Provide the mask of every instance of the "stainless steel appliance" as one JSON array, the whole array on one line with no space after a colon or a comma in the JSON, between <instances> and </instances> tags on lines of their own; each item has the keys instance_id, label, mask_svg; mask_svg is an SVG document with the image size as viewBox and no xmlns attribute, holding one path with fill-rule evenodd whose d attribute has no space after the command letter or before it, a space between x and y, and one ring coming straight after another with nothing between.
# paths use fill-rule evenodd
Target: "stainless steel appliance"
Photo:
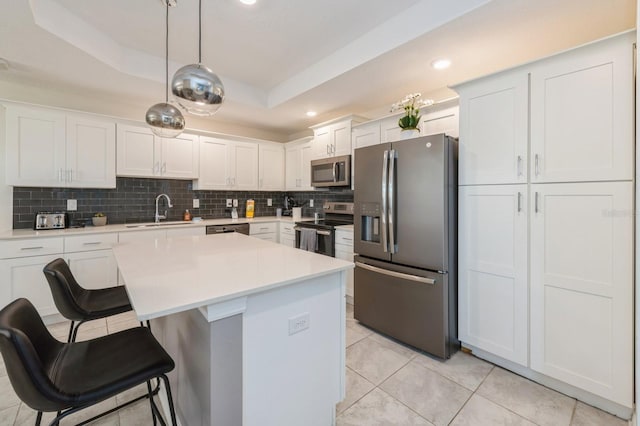
<instances>
[{"instance_id":1,"label":"stainless steel appliance","mask_svg":"<svg viewBox=\"0 0 640 426\"><path fill-rule=\"evenodd\" d=\"M355 267L354 280L354 317L363 323L398 340L442 358L448 358L459 345L457 338L457 282L456 278L457 254L457 140L442 134L355 149L354 236Z\"/></svg>"},{"instance_id":2,"label":"stainless steel appliance","mask_svg":"<svg viewBox=\"0 0 640 426\"><path fill-rule=\"evenodd\" d=\"M354 204L343 202L323 202L324 218L315 220L296 222L294 228L296 232L296 248L300 248L302 229L308 229L315 230L317 245L314 252L325 255L335 257L335 229L337 226L353 224L353 214Z\"/></svg>"},{"instance_id":3,"label":"stainless steel appliance","mask_svg":"<svg viewBox=\"0 0 640 426\"><path fill-rule=\"evenodd\" d=\"M282 213L283 216L292 216L292 210L294 207L298 207L297 203L293 197L289 196L285 196L283 206L284 204L284 209Z\"/></svg>"},{"instance_id":4,"label":"stainless steel appliance","mask_svg":"<svg viewBox=\"0 0 640 426\"><path fill-rule=\"evenodd\" d=\"M311 185L314 187L342 187L351 185L351 155L345 155L315 160L311 161Z\"/></svg>"},{"instance_id":5,"label":"stainless steel appliance","mask_svg":"<svg viewBox=\"0 0 640 426\"><path fill-rule=\"evenodd\" d=\"M230 224L214 225L210 225L206 226L206 235L224 233L237 232L242 234L249 235L250 226L247 222L243 224Z\"/></svg>"},{"instance_id":6,"label":"stainless steel appliance","mask_svg":"<svg viewBox=\"0 0 640 426\"><path fill-rule=\"evenodd\" d=\"M64 212L38 212L35 217L34 222L34 229L38 230L53 229L63 229L67 227L68 221L67 214Z\"/></svg>"}]
</instances>

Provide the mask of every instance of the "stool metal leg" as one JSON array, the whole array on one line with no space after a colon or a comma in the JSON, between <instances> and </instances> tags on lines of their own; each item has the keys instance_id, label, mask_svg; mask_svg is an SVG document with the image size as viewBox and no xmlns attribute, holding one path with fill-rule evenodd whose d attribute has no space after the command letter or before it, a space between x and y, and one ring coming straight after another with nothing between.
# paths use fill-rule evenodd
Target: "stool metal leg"
<instances>
[{"instance_id":1,"label":"stool metal leg","mask_svg":"<svg viewBox=\"0 0 640 426\"><path fill-rule=\"evenodd\" d=\"M165 388L168 400L170 411L172 426L177 426L176 414L175 411L171 393L169 381L166 375L162 374L160 377L163 381L165 385Z\"/></svg>"},{"instance_id":2,"label":"stool metal leg","mask_svg":"<svg viewBox=\"0 0 640 426\"><path fill-rule=\"evenodd\" d=\"M67 342L72 342L72 338L74 329L74 321L71 321L70 327L69 334Z\"/></svg>"},{"instance_id":3,"label":"stool metal leg","mask_svg":"<svg viewBox=\"0 0 640 426\"><path fill-rule=\"evenodd\" d=\"M37 414L35 425L36 426L40 426L41 424L42 416L43 414L40 410Z\"/></svg>"},{"instance_id":4,"label":"stool metal leg","mask_svg":"<svg viewBox=\"0 0 640 426\"><path fill-rule=\"evenodd\" d=\"M157 426L157 422L156 415L153 405L153 392L152 390L150 380L145 383L147 384L148 394L149 399L150 403L151 411L153 419L153 426Z\"/></svg>"}]
</instances>

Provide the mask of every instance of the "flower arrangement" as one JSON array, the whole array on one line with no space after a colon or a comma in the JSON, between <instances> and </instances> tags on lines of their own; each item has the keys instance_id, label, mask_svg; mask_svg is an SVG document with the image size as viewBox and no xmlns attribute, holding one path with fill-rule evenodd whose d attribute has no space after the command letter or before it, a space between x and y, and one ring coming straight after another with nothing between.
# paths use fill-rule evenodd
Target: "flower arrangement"
<instances>
[{"instance_id":1,"label":"flower arrangement","mask_svg":"<svg viewBox=\"0 0 640 426\"><path fill-rule=\"evenodd\" d=\"M429 106L434 103L432 99L424 100L418 99L421 97L421 93L416 93L412 94L409 94L404 98L398 102L393 104L390 112L394 112L401 109L405 110L405 115L400 118L398 122L399 127L403 130L419 130L418 126L420 121L420 108L424 106Z\"/></svg>"}]
</instances>

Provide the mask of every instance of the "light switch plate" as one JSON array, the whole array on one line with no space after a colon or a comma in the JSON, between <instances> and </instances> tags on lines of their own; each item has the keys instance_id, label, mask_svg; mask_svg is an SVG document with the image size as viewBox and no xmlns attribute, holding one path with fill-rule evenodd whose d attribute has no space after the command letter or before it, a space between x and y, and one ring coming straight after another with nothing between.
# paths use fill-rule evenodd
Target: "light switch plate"
<instances>
[{"instance_id":1,"label":"light switch plate","mask_svg":"<svg viewBox=\"0 0 640 426\"><path fill-rule=\"evenodd\" d=\"M272 205L272 200L273 199L269 198L267 200L267 206L271 207Z\"/></svg>"},{"instance_id":2,"label":"light switch plate","mask_svg":"<svg viewBox=\"0 0 640 426\"><path fill-rule=\"evenodd\" d=\"M226 199L226 207L228 208L232 207L232 199Z\"/></svg>"},{"instance_id":3,"label":"light switch plate","mask_svg":"<svg viewBox=\"0 0 640 426\"><path fill-rule=\"evenodd\" d=\"M199 199L193 199L193 206L191 207L195 208L199 208L200 206Z\"/></svg>"},{"instance_id":4,"label":"light switch plate","mask_svg":"<svg viewBox=\"0 0 640 426\"><path fill-rule=\"evenodd\" d=\"M66 210L69 211L77 211L77 200L75 199L68 199L67 202L67 206Z\"/></svg>"},{"instance_id":5,"label":"light switch plate","mask_svg":"<svg viewBox=\"0 0 640 426\"><path fill-rule=\"evenodd\" d=\"M315 200L311 199L310 198L309 207L314 207L314 201Z\"/></svg>"},{"instance_id":6,"label":"light switch plate","mask_svg":"<svg viewBox=\"0 0 640 426\"><path fill-rule=\"evenodd\" d=\"M233 199L232 205L234 206L232 207L238 207L238 199Z\"/></svg>"}]
</instances>

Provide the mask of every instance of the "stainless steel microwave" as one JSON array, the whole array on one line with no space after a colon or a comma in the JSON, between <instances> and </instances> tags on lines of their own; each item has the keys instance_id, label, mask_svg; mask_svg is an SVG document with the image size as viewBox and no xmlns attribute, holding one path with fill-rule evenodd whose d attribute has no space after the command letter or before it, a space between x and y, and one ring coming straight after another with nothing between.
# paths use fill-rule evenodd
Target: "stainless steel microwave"
<instances>
[{"instance_id":1,"label":"stainless steel microwave","mask_svg":"<svg viewBox=\"0 0 640 426\"><path fill-rule=\"evenodd\" d=\"M315 160L311 161L311 185L314 187L343 187L351 185L351 155L345 155Z\"/></svg>"}]
</instances>

